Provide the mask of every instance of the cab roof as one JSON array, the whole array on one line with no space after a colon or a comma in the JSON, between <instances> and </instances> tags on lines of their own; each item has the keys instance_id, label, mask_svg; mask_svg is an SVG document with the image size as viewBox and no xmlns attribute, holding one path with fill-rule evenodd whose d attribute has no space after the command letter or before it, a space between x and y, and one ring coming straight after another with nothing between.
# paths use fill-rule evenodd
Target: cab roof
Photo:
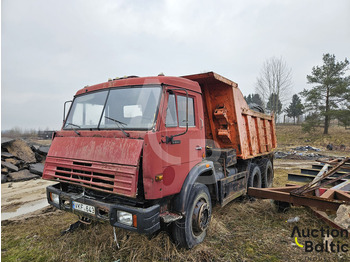
<instances>
[{"instance_id":1,"label":"cab roof","mask_svg":"<svg viewBox=\"0 0 350 262\"><path fill-rule=\"evenodd\" d=\"M234 82L214 72L207 72L205 73L195 74L178 77L168 76L161 76L139 77L133 76L117 79L102 83L90 86L87 86L77 92L76 95L79 95L85 93L107 88L128 86L139 85L156 85L163 84L171 86L186 88L186 89L200 93L201 93L200 85L203 85L205 83L212 85L219 84L224 84L228 86L237 88L239 86Z\"/></svg>"},{"instance_id":2,"label":"cab roof","mask_svg":"<svg viewBox=\"0 0 350 262\"><path fill-rule=\"evenodd\" d=\"M108 88L138 85L157 85L162 84L172 86L185 88L189 90L201 93L200 85L195 81L190 80L182 77L162 76L152 76L150 77L131 77L116 79L106 82L90 86L87 86L77 91L76 95Z\"/></svg>"}]
</instances>

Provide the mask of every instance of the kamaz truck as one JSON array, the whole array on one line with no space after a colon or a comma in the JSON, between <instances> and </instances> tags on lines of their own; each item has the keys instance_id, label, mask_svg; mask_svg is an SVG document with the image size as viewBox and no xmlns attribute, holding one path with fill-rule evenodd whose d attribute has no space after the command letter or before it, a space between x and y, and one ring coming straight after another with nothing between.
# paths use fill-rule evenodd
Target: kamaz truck
<instances>
[{"instance_id":1,"label":"kamaz truck","mask_svg":"<svg viewBox=\"0 0 350 262\"><path fill-rule=\"evenodd\" d=\"M246 194L248 187L270 187L273 180L273 150L276 146L274 116L250 109L236 83L213 72L178 77L173 77L161 75L152 77L127 77L112 79L107 82L85 87L77 91L66 115L65 112L62 129L53 134L52 143L48 153L42 179L57 181L55 185L47 187L47 197L49 204L59 209L74 213L83 221L108 221L111 226L145 234L152 234L164 228L169 230L175 242L181 247L190 248L202 242L210 224L213 205L225 205L230 201Z\"/></svg>"}]
</instances>

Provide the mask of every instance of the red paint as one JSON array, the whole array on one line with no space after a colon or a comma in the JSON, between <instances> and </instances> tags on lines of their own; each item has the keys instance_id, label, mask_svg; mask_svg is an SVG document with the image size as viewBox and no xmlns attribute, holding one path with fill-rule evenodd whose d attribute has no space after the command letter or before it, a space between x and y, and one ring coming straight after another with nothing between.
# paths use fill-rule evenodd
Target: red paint
<instances>
[{"instance_id":1,"label":"red paint","mask_svg":"<svg viewBox=\"0 0 350 262\"><path fill-rule=\"evenodd\" d=\"M119 194L131 197L136 197L139 163L144 140L135 139L96 137L87 137L79 136L77 137L55 137L50 148L46 161L43 178L47 179L63 181L78 185L82 184L86 187L106 192Z\"/></svg>"},{"instance_id":2,"label":"red paint","mask_svg":"<svg viewBox=\"0 0 350 262\"><path fill-rule=\"evenodd\" d=\"M198 82L203 93L205 115L206 139L211 139L215 141L220 148L232 148L236 149L237 157L244 159L248 159L263 155L269 154L273 149L277 147L274 123L274 116L256 112L250 109L236 83L213 72L184 76L184 78Z\"/></svg>"},{"instance_id":3,"label":"red paint","mask_svg":"<svg viewBox=\"0 0 350 262\"><path fill-rule=\"evenodd\" d=\"M194 99L194 106L196 115L195 120L195 127L189 127L188 132L184 135L173 138L182 142L179 144L164 143L166 137L184 132L185 127L172 127L170 128L165 126L165 120L167 105L167 100L163 98L160 109L159 122L159 132L148 132L145 137L145 143L143 153L143 175L145 194L146 199L156 199L179 193L185 180L187 175L192 168L202 160L202 156L205 151L205 128L201 126L201 118L203 121L203 107L201 94L189 91L188 96ZM163 181L155 183L153 177L158 174L164 174ZM177 90L174 94L183 96L186 92ZM201 147L201 150L197 150L196 147ZM165 93L166 97L168 99L168 93ZM172 87L167 88L172 90Z\"/></svg>"},{"instance_id":4,"label":"red paint","mask_svg":"<svg viewBox=\"0 0 350 262\"><path fill-rule=\"evenodd\" d=\"M122 165L101 163L97 162L76 160L64 159L53 157L47 157L44 170L43 179L47 179L60 181L78 185L83 185L88 188L95 189L109 193L113 193L131 197L135 197L136 195L138 171L138 166L128 166Z\"/></svg>"},{"instance_id":5,"label":"red paint","mask_svg":"<svg viewBox=\"0 0 350 262\"><path fill-rule=\"evenodd\" d=\"M76 95L82 94L84 93L98 90L113 87L119 87L137 85L163 84L172 86L183 87L190 90L197 92L201 92L200 88L196 82L191 81L184 78L175 77L161 76L156 77L146 77L132 78L115 80L95 85L86 87L78 91Z\"/></svg>"},{"instance_id":6,"label":"red paint","mask_svg":"<svg viewBox=\"0 0 350 262\"><path fill-rule=\"evenodd\" d=\"M76 95L108 88L114 88L141 85L163 84L163 90L158 112L155 129L146 131L126 130L131 136L127 138L120 130L79 130L79 134L71 130L57 132L53 140L47 159L43 176L44 179L59 180L106 192L118 194L130 197L136 197L141 158L142 160L142 170L145 199L157 199L179 193L188 174L195 165L201 162L205 152L206 145L223 148L235 148L238 158L246 159L271 153L276 144L273 116L256 113L250 110L244 99L242 94L235 83L212 72L182 77L146 77L115 80L104 83L86 87L78 91ZM177 144L165 143L167 137L185 132L185 127L166 127L165 122L168 103L169 89L177 96L186 95L184 91L177 88L185 88L190 98L194 100L195 127L189 127L187 134L173 138L181 142ZM163 175L163 180L158 182L154 181L157 175ZM212 141L206 143L206 138Z\"/></svg>"},{"instance_id":7,"label":"red paint","mask_svg":"<svg viewBox=\"0 0 350 262\"><path fill-rule=\"evenodd\" d=\"M138 166L139 161L143 144L143 140L139 139L117 138L95 137L87 137L80 136L76 137L56 137L52 142L48 155L48 157L52 157L69 159L89 161L109 163L132 166Z\"/></svg>"},{"instance_id":8,"label":"red paint","mask_svg":"<svg viewBox=\"0 0 350 262\"><path fill-rule=\"evenodd\" d=\"M175 178L175 169L171 166L167 167L166 167L163 172L163 182L165 186L169 186L174 182Z\"/></svg>"},{"instance_id":9,"label":"red paint","mask_svg":"<svg viewBox=\"0 0 350 262\"><path fill-rule=\"evenodd\" d=\"M320 188L319 191L320 196L322 196L322 194L323 194L328 190L324 188Z\"/></svg>"}]
</instances>

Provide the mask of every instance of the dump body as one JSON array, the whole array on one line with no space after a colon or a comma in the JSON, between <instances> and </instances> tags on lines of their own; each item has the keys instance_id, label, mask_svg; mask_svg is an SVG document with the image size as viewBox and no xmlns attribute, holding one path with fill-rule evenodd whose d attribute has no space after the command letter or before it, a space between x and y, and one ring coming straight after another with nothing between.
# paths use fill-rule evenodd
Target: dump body
<instances>
[{"instance_id":1,"label":"dump body","mask_svg":"<svg viewBox=\"0 0 350 262\"><path fill-rule=\"evenodd\" d=\"M276 138L274 120L274 116L257 112L250 109L236 83L221 76L213 72L184 76L186 78L198 82L201 88L203 98L206 136L206 139L214 141L213 147L226 148L234 148L237 153L237 157L243 159L247 159L268 154L276 147Z\"/></svg>"}]
</instances>

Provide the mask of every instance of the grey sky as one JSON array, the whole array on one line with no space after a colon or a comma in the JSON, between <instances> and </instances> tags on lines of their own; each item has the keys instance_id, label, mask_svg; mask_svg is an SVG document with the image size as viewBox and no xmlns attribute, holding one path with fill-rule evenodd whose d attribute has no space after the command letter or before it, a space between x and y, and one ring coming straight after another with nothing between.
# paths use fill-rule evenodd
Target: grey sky
<instances>
[{"instance_id":1,"label":"grey sky","mask_svg":"<svg viewBox=\"0 0 350 262\"><path fill-rule=\"evenodd\" d=\"M16 126L24 129L35 128L60 129L62 121L63 102L72 98L76 91L84 86L104 82L110 77L129 75L150 76L163 72L167 75L175 76L198 73L205 71L214 71L238 83L244 95L253 93L256 80L264 60L273 56L282 57L293 71L294 88L291 95L309 87L306 83L306 75L310 73L313 66L322 64L322 54L327 53L335 54L338 60L349 58L350 44L350 0L332 0L326 1L317 0L269 1L258 0L252 1L212 1L204 0L132 1L113 0L109 1L45 0L2 0L2 29L1 130L8 129Z\"/></svg>"}]
</instances>

